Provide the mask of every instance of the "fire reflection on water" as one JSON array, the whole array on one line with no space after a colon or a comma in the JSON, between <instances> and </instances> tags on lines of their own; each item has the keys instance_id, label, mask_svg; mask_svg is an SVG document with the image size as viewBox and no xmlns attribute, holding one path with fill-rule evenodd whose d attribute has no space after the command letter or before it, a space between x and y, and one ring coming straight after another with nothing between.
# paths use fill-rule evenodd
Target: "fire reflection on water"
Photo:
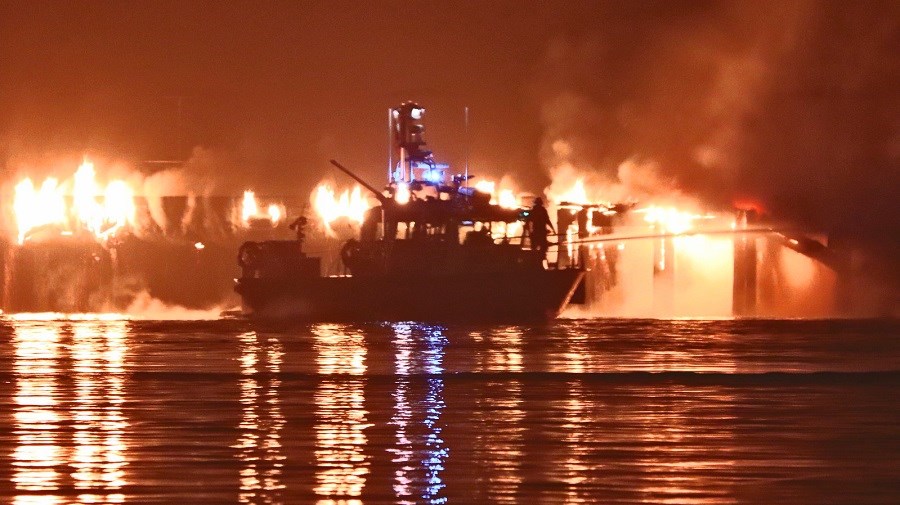
<instances>
[{"instance_id":1,"label":"fire reflection on water","mask_svg":"<svg viewBox=\"0 0 900 505\"><path fill-rule=\"evenodd\" d=\"M280 380L277 375L280 371L284 353L282 344L274 336L265 340L254 332L241 334L241 371L242 377L240 382L242 413L239 429L241 434L235 447L239 452L238 457L241 461L239 502L244 503L278 503L282 501L281 492L285 487L281 480L285 457L282 453L281 432L285 424L279 394Z\"/></svg>"},{"instance_id":2,"label":"fire reflection on water","mask_svg":"<svg viewBox=\"0 0 900 505\"><path fill-rule=\"evenodd\" d=\"M12 480L17 490L30 493L43 493L39 495L32 494L18 495L15 500L16 504L59 503L61 497L46 493L59 489L61 476L59 468L63 463L62 449L59 444L61 415L59 411L60 395L57 382L60 353L60 336L52 327L16 325L13 343L16 349L14 369L17 379L15 423L18 444L13 455L14 475Z\"/></svg>"},{"instance_id":3,"label":"fire reflection on water","mask_svg":"<svg viewBox=\"0 0 900 505\"><path fill-rule=\"evenodd\" d=\"M367 422L368 413L365 408L364 395L367 350L364 341L364 335L358 332L351 332L339 325L323 324L313 328L317 370L322 377L314 396L316 411L316 485L313 491L320 496L319 504L362 504L360 497L365 486L371 462L364 452L367 441L365 430L372 425Z\"/></svg>"},{"instance_id":4,"label":"fire reflection on water","mask_svg":"<svg viewBox=\"0 0 900 505\"><path fill-rule=\"evenodd\" d=\"M671 387L645 393L643 410L634 413L631 421L635 427L635 442L647 447L631 465L645 474L636 488L646 502L716 504L739 502L727 486L738 463L731 457L728 448L734 446L734 433L729 430L720 431L698 430L694 426L703 415L697 415L705 409L713 412L715 405L735 403L735 396L710 388L693 388L682 386L677 388L675 399ZM736 415L718 419L725 427L736 421ZM708 447L719 447L720 451L710 451Z\"/></svg>"},{"instance_id":5,"label":"fire reflection on water","mask_svg":"<svg viewBox=\"0 0 900 505\"><path fill-rule=\"evenodd\" d=\"M571 504L589 503L590 499L590 488L599 476L599 465L587 463L593 450L591 436L585 428L595 422L596 409L586 401L586 394L580 381L571 381L568 385L568 396L563 403L564 423L561 428L565 434L563 441L567 450L561 466L562 480L566 485L564 503Z\"/></svg>"},{"instance_id":6,"label":"fire reflection on water","mask_svg":"<svg viewBox=\"0 0 900 505\"><path fill-rule=\"evenodd\" d=\"M399 504L423 503L440 504L447 501L444 491L446 486L441 477L449 452L442 435L443 425L441 418L445 405L443 371L444 349L448 342L442 328L399 323L394 325L395 369L394 410L390 423L395 426L395 446L388 449L394 465L393 490ZM410 376L425 373L427 386L423 400L416 399L417 389Z\"/></svg>"},{"instance_id":7,"label":"fire reflection on water","mask_svg":"<svg viewBox=\"0 0 900 505\"><path fill-rule=\"evenodd\" d=\"M74 342L72 348L74 362L76 398L73 415L75 428L75 447L71 465L76 470L72 474L77 490L119 490L126 484L124 467L127 463L124 456L125 447L122 438L128 423L121 410L124 399L124 367L126 332L125 321L106 322L102 327L93 322L82 321L73 324ZM124 501L124 495L120 493L105 494L87 493L78 497L85 503L107 502L120 503Z\"/></svg>"},{"instance_id":8,"label":"fire reflection on water","mask_svg":"<svg viewBox=\"0 0 900 505\"><path fill-rule=\"evenodd\" d=\"M485 477L487 481L480 487L488 493L485 501L493 503L518 503L523 480L522 471L525 437L522 383L518 378L501 381L489 381L484 385L488 393L477 399L480 426L484 427L475 437L475 452L478 458L488 466ZM484 337L489 343L489 352L485 353L484 370L493 373L519 373L523 371L522 334L520 328L510 327L496 330Z\"/></svg>"},{"instance_id":9,"label":"fire reflection on water","mask_svg":"<svg viewBox=\"0 0 900 505\"><path fill-rule=\"evenodd\" d=\"M125 395L125 361L127 354L126 321L101 321L82 320L70 322L72 343L70 348L74 398L69 400L60 382L64 369L64 346L57 322L42 322L13 320L15 354L16 394L15 431L19 443L13 455L15 472L12 481L21 493L13 502L19 504L60 503L72 488L77 497L76 503L122 503L126 497L120 492L126 484L127 447L124 437L129 424L122 411ZM66 439L70 432L72 437L71 445Z\"/></svg>"}]
</instances>

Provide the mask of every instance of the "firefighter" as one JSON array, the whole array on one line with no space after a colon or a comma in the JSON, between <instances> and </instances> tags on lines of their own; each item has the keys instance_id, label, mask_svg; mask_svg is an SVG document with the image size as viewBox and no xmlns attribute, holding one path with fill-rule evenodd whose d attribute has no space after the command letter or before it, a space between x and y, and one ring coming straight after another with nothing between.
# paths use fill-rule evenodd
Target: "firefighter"
<instances>
[{"instance_id":1,"label":"firefighter","mask_svg":"<svg viewBox=\"0 0 900 505\"><path fill-rule=\"evenodd\" d=\"M555 234L557 233L549 217L548 211L543 205L543 199L539 197L535 199L534 204L530 211L527 219L528 223L531 240L531 249L546 253L548 246L548 230Z\"/></svg>"}]
</instances>

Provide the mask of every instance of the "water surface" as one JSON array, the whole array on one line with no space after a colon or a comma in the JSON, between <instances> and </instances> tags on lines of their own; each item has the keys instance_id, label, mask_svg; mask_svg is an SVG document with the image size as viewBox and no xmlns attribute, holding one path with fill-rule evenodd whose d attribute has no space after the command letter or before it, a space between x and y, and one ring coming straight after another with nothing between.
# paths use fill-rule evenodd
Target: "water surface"
<instances>
[{"instance_id":1,"label":"water surface","mask_svg":"<svg viewBox=\"0 0 900 505\"><path fill-rule=\"evenodd\" d=\"M563 320L540 326L436 326L412 323L348 325L270 325L239 321L25 320L10 318L1 321L0 501L20 504L103 503L897 503L900 498L900 406L900 324L896 321L761 321Z\"/></svg>"}]
</instances>

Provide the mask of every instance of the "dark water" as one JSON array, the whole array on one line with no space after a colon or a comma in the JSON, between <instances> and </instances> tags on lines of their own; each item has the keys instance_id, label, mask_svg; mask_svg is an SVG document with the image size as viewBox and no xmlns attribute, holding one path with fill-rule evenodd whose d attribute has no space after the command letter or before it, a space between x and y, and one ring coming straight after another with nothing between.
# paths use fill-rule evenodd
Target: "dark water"
<instances>
[{"instance_id":1,"label":"dark water","mask_svg":"<svg viewBox=\"0 0 900 505\"><path fill-rule=\"evenodd\" d=\"M705 321L564 320L544 326L444 327L413 324L329 325L277 327L232 320L206 322L32 321L0 320L2 389L0 423L0 502L28 504L83 503L695 503L900 503L900 323L893 321Z\"/></svg>"}]
</instances>

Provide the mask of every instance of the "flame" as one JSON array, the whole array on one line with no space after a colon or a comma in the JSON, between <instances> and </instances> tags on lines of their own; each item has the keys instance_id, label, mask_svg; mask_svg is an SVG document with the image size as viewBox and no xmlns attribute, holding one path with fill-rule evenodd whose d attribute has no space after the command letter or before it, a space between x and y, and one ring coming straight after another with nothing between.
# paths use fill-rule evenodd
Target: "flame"
<instances>
[{"instance_id":1,"label":"flame","mask_svg":"<svg viewBox=\"0 0 900 505\"><path fill-rule=\"evenodd\" d=\"M488 180L480 180L475 185L475 189L482 192L487 193L491 195L490 203L504 208L513 209L519 208L523 205L513 189L502 187L498 189L498 185L494 181Z\"/></svg>"},{"instance_id":2,"label":"flame","mask_svg":"<svg viewBox=\"0 0 900 505\"><path fill-rule=\"evenodd\" d=\"M520 207L520 203L517 197L511 189L501 189L498 195L497 200L497 204L504 208L508 208L512 209Z\"/></svg>"},{"instance_id":3,"label":"flame","mask_svg":"<svg viewBox=\"0 0 900 505\"><path fill-rule=\"evenodd\" d=\"M268 215L271 221L274 223L280 222L282 215L281 209L278 205L274 204L270 204L268 207Z\"/></svg>"},{"instance_id":4,"label":"flame","mask_svg":"<svg viewBox=\"0 0 900 505\"><path fill-rule=\"evenodd\" d=\"M259 214L259 210L254 191L250 190L245 190L243 195L242 206L242 221L245 225L249 223L250 219Z\"/></svg>"},{"instance_id":5,"label":"flame","mask_svg":"<svg viewBox=\"0 0 900 505\"><path fill-rule=\"evenodd\" d=\"M267 206L265 213L261 212L254 190L245 190L243 195L241 209L241 221L244 227L249 227L251 220L268 220L273 226L277 226L284 216L283 205L272 203Z\"/></svg>"},{"instance_id":6,"label":"flame","mask_svg":"<svg viewBox=\"0 0 900 505\"><path fill-rule=\"evenodd\" d=\"M351 190L345 190L337 197L335 190L325 183L320 183L314 191L313 204L315 210L325 224L326 230L330 230L330 224L342 217L361 224L364 218L365 211L370 207L368 200L363 196L361 187L357 185Z\"/></svg>"},{"instance_id":7,"label":"flame","mask_svg":"<svg viewBox=\"0 0 900 505\"><path fill-rule=\"evenodd\" d=\"M476 190L490 194L493 196L495 194L495 190L496 186L495 182L486 180L480 180L475 185Z\"/></svg>"},{"instance_id":8,"label":"flame","mask_svg":"<svg viewBox=\"0 0 900 505\"><path fill-rule=\"evenodd\" d=\"M557 205L563 202L582 204L590 203L589 202L586 189L584 179L578 178L571 188L563 193L552 195L548 195L553 203Z\"/></svg>"},{"instance_id":9,"label":"flame","mask_svg":"<svg viewBox=\"0 0 900 505\"><path fill-rule=\"evenodd\" d=\"M92 162L85 160L79 168L74 177L73 206L73 212L81 227L89 231L97 238L104 238L112 236L129 222L133 221L135 212L134 195L130 187L122 180L111 181L103 192L103 203L98 203L97 198L101 193L100 185L96 182L96 173Z\"/></svg>"},{"instance_id":10,"label":"flame","mask_svg":"<svg viewBox=\"0 0 900 505\"><path fill-rule=\"evenodd\" d=\"M133 190L123 181L113 181L107 186L104 197L104 217L112 226L106 233L108 234L116 232L130 222L134 220L136 210Z\"/></svg>"},{"instance_id":11,"label":"flame","mask_svg":"<svg viewBox=\"0 0 900 505\"><path fill-rule=\"evenodd\" d=\"M408 203L411 198L411 192L407 183L401 182L398 183L396 192L394 197L396 202L402 205Z\"/></svg>"},{"instance_id":12,"label":"flame","mask_svg":"<svg viewBox=\"0 0 900 505\"><path fill-rule=\"evenodd\" d=\"M18 229L18 243L22 244L29 232L39 227L52 224L64 225L66 221L66 206L63 192L55 178L48 178L42 184L40 189L36 191L33 183L30 178L26 178L16 186L13 207Z\"/></svg>"},{"instance_id":13,"label":"flame","mask_svg":"<svg viewBox=\"0 0 900 505\"><path fill-rule=\"evenodd\" d=\"M54 178L47 178L41 185L40 190L36 190L30 178L26 178L16 186L13 207L18 233L18 242L23 244L30 232L47 225L59 225L61 235L73 235L73 227L90 232L95 238L104 240L114 235L134 221L135 213L134 192L128 184L120 180L111 181L103 191L96 180L96 174L93 163L85 159L74 175L71 208L66 203L66 188ZM97 198L102 195L102 204Z\"/></svg>"},{"instance_id":14,"label":"flame","mask_svg":"<svg viewBox=\"0 0 900 505\"><path fill-rule=\"evenodd\" d=\"M694 221L704 218L705 216L696 214L671 207L650 206L646 208L634 211L640 213L644 213L644 220L653 226L667 233L677 234L684 233L690 230L694 227Z\"/></svg>"}]
</instances>

